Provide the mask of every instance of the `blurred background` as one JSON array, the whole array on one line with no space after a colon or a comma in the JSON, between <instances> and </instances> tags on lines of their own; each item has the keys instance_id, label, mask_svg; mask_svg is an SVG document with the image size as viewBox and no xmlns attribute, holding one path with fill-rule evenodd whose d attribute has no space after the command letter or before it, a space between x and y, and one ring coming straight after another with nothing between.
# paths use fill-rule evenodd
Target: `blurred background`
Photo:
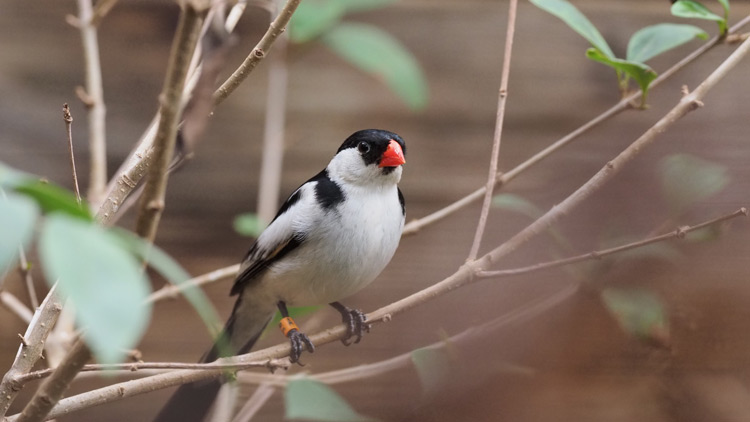
<instances>
[{"instance_id":1,"label":"blurred background","mask_svg":"<svg viewBox=\"0 0 750 422\"><path fill-rule=\"evenodd\" d=\"M450 347L441 384L427 395L413 367L334 387L358 412L385 420L644 421L745 421L750 419L750 299L748 223L740 218L721 230L637 254L507 279L482 281L446 295L374 327L362 343L347 349L338 343L322 347L291 372L319 372L379 361L425 346L580 284L576 293L532 318L522 318ZM287 57L289 74L282 198L325 165L344 138L360 128L383 128L402 134L409 148L401 188L407 200L407 220L417 219L458 199L485 184L494 125L508 2L473 0L401 0L380 9L346 15L344 21L372 23L400 40L420 64L430 92L425 108L414 111L378 80L352 67L319 42L290 46ZM705 98L705 107L690 114L623 170L616 179L553 228L499 263L497 268L509 268L584 253L714 218L750 204L749 139L750 61L745 60ZM80 33L65 22L66 14L77 14L75 1L0 0L0 93L0 161L71 188L62 103L71 103L79 177L84 185L88 168L86 112L73 90L84 83ZM269 65L264 62L215 113L192 161L171 177L165 211L156 242L195 275L239 262L253 241L234 232L232 222L238 214L255 211ZM587 42L558 20L522 0L519 11L500 168L506 171L619 101L614 71L584 58ZM99 37L107 114L109 171L114 173L154 115L179 10L173 2L121 0L100 25ZM509 183L502 191L544 210L561 201L677 103L682 84L694 89L734 48L721 44L651 93L648 110L623 112ZM480 211L477 203L404 240L390 265L373 285L344 302L369 312L450 276L466 259ZM151 325L139 348L145 361L196 362L212 340L189 305L180 299L157 304ZM575 1L599 29L617 54L624 55L629 37L639 28L661 22L685 22L669 15L669 1ZM676 212L665 189L665 167L684 157L684 153L722 182L711 194ZM87 410L59 420L150 420L171 392L165 390ZM238 37L224 74L236 68L267 28L268 12L250 7L237 28ZM530 214L500 206L492 210L482 251L489 251L530 223ZM25 324L0 307L0 373L10 366ZM224 317L231 311L230 279L205 289ZM301 323L307 333L338 323L338 314L325 308ZM697 40L648 62L659 73L700 44ZM276 393L255 420L280 420L283 414L283 394ZM732 23L750 13L749 1L732 1ZM70 394L116 381L88 379L73 385ZM26 298L14 274L5 284L9 291ZM38 384L30 384L11 410L15 414ZM283 341L274 329L262 341L261 347ZM714 35L717 28L713 22L689 21ZM38 268L33 272L40 292L46 288ZM133 212L119 222L132 230ZM254 387L245 385L240 394L250 395ZM701 183L686 176L684 184ZM155 289L165 283L155 276ZM718 2L705 3L718 11Z\"/></svg>"}]
</instances>

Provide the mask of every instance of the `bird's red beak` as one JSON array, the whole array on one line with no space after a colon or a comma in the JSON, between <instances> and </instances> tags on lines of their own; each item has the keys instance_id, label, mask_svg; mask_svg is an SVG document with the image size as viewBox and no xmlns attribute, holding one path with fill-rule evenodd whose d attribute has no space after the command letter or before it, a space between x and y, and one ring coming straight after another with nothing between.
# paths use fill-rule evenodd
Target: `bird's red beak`
<instances>
[{"instance_id":1,"label":"bird's red beak","mask_svg":"<svg viewBox=\"0 0 750 422\"><path fill-rule=\"evenodd\" d=\"M401 165L405 163L405 158L401 147L399 143L394 140L390 140L389 144L386 151L383 154L379 167L396 167Z\"/></svg>"}]
</instances>

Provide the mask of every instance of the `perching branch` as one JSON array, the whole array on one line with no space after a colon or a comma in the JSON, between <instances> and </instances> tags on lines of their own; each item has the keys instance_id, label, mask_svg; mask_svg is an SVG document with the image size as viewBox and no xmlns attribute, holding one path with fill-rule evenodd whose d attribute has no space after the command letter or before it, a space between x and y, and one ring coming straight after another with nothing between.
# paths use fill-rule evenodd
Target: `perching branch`
<instances>
[{"instance_id":1,"label":"perching branch","mask_svg":"<svg viewBox=\"0 0 750 422\"><path fill-rule=\"evenodd\" d=\"M88 122L90 161L90 172L89 185L87 197L94 202L98 202L104 193L107 181L106 136L106 109L104 101L102 78L97 29L98 22L113 5L115 1L107 0L98 2L96 9L92 9L92 0L78 0L79 15L77 25L81 34L85 67L85 96L84 104L88 109L89 117Z\"/></svg>"},{"instance_id":2,"label":"perching branch","mask_svg":"<svg viewBox=\"0 0 750 422\"><path fill-rule=\"evenodd\" d=\"M641 98L641 91L636 91L596 117L558 140L549 146L507 172L498 172L496 183L503 187L514 178L551 155L563 147L571 143L585 133L626 110L632 108L631 104ZM426 216L409 222L404 226L403 235L413 235L423 228L431 225L443 219L483 197L486 191L486 187L482 187L449 205ZM661 74L658 78L651 83L650 88L652 90L671 77L683 68L694 61L712 48L721 43L724 38L720 36L715 36ZM728 34L735 34L750 22L750 14L729 29Z\"/></svg>"},{"instance_id":3,"label":"perching branch","mask_svg":"<svg viewBox=\"0 0 750 422\"><path fill-rule=\"evenodd\" d=\"M30 371L42 355L46 338L54 325L62 309L62 301L54 285L41 305L36 311L24 334L22 343L11 367L5 374L0 384L0 417L3 417L23 386L24 385L16 380Z\"/></svg>"},{"instance_id":4,"label":"perching branch","mask_svg":"<svg viewBox=\"0 0 750 422\"><path fill-rule=\"evenodd\" d=\"M136 232L149 241L153 241L164 206L168 173L168 167L174 152L178 123L180 115L183 91L191 59L199 38L202 24L209 7L208 1L184 2L172 48L163 89L160 98L159 122L153 146L153 165L148 168L148 177L142 198L139 214L136 224Z\"/></svg>"},{"instance_id":5,"label":"perching branch","mask_svg":"<svg viewBox=\"0 0 750 422\"><path fill-rule=\"evenodd\" d=\"M496 118L488 179L485 186L484 195L484 199L474 238L467 261L471 261L475 260L479 252L487 221L492 201L493 189L496 183L496 177L498 169L499 154L508 92L509 76L517 10L517 0L511 0L509 6L503 63L501 77Z\"/></svg>"}]
</instances>

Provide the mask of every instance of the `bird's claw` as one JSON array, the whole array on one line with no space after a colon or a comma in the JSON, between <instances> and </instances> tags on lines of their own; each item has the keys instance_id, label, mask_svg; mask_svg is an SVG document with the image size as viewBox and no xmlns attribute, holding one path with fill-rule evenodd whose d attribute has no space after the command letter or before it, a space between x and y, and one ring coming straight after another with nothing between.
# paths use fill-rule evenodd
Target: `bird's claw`
<instances>
[{"instance_id":1,"label":"bird's claw","mask_svg":"<svg viewBox=\"0 0 750 422\"><path fill-rule=\"evenodd\" d=\"M303 351L303 347L310 353L314 352L315 348L308 336L301 332L296 329L292 329L287 335L290 341L291 348L290 357L290 362L295 363L302 365L299 361L299 359Z\"/></svg>"},{"instance_id":2,"label":"bird's claw","mask_svg":"<svg viewBox=\"0 0 750 422\"><path fill-rule=\"evenodd\" d=\"M349 309L348 312L342 313L342 321L347 327L346 336L340 340L345 346L349 346L352 344L356 344L360 342L364 333L370 333L370 325L366 323L367 319L366 315L361 311L357 309ZM349 341L354 337L355 337L354 341Z\"/></svg>"}]
</instances>

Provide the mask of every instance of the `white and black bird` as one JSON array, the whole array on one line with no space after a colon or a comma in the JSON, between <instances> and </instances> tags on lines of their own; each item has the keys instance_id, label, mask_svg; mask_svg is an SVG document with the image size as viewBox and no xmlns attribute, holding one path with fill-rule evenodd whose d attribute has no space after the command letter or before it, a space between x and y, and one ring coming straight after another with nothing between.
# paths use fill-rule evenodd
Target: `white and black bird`
<instances>
[{"instance_id":1,"label":"white and black bird","mask_svg":"<svg viewBox=\"0 0 750 422\"><path fill-rule=\"evenodd\" d=\"M337 301L355 293L373 281L390 261L399 243L404 223L405 201L397 185L401 178L406 148L402 138L393 132L371 129L356 132L346 139L326 168L296 189L281 207L271 223L256 240L245 257L230 294L239 296L223 331L224 346L215 345L203 358L202 362L210 362L225 354L227 349L234 354L248 353L278 309L283 317L280 327L291 343L291 361L297 362L303 349L313 352L314 346L289 317L287 306L304 306L328 304L340 312L348 329L344 344L352 339L355 344L369 328L362 312L348 308ZM209 409L221 384L221 380L211 380L182 385L156 418L156 422L201 421Z\"/></svg>"}]
</instances>

